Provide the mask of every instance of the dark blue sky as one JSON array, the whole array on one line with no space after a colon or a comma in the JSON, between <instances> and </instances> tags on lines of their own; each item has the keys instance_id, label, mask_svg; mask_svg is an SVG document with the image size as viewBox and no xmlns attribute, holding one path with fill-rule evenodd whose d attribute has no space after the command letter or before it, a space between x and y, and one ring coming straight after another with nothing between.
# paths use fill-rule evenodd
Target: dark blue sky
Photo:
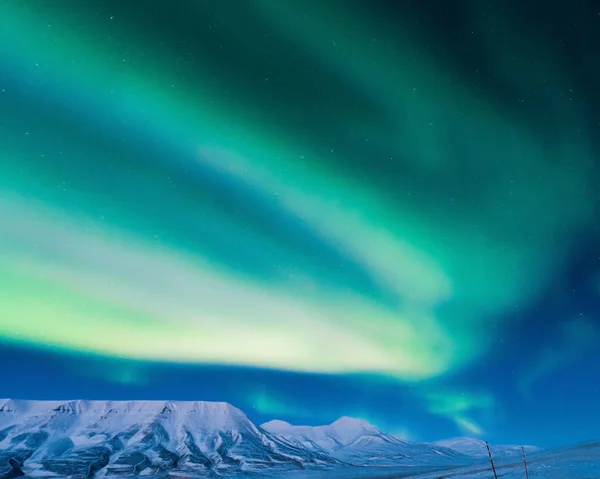
<instances>
[{"instance_id":1,"label":"dark blue sky","mask_svg":"<svg viewBox=\"0 0 600 479\"><path fill-rule=\"evenodd\" d=\"M150 1L143 6L124 0L36 2L7 0L0 21L0 362L5 370L0 396L35 399L153 399L229 401L258 423L275 418L303 424L324 424L344 415L363 417L386 431L422 441L470 434L498 443L550 446L597 438L600 367L600 162L600 71L595 45L600 44L600 12L594 2L482 2L315 0Z\"/></svg>"}]
</instances>

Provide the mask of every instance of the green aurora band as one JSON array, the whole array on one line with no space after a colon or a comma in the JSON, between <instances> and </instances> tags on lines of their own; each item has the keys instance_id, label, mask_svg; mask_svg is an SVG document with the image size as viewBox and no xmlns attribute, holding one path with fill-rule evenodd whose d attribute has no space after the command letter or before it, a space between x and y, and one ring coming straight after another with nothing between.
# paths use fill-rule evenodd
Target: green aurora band
<instances>
[{"instance_id":1,"label":"green aurora band","mask_svg":"<svg viewBox=\"0 0 600 479\"><path fill-rule=\"evenodd\" d=\"M379 373L411 381L438 377L478 357L489 347L497 319L530 303L563 267L565 256L594 213L587 186L592 168L591 149L575 98L556 94L569 90L569 76L543 47L525 79L507 52L528 46L517 33L499 42L487 32L506 21L499 13L475 24L506 83L524 95L536 89L536 101L547 113L542 127L513 105L503 105L488 91L475 88L460 70L428 48L416 30L377 23L363 11L344 8L339 2L258 0L254 2L188 2L206 49L199 51L130 24L106 11L94 12L83 2L59 9L60 2L3 1L0 21L0 56L6 88L0 92L0 334L4 341L140 359L240 365L322 373ZM433 400L436 411L457 416L466 408ZM473 17L479 18L477 2L473 2Z\"/></svg>"}]
</instances>

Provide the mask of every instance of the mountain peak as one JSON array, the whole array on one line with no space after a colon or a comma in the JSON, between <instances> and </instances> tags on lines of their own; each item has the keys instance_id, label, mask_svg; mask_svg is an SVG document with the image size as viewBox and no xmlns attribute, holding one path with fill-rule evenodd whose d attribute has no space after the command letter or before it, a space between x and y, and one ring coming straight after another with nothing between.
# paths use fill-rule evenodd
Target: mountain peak
<instances>
[{"instance_id":1,"label":"mountain peak","mask_svg":"<svg viewBox=\"0 0 600 479\"><path fill-rule=\"evenodd\" d=\"M370 423L365 420L357 418L346 416L342 416L335 421L330 424L331 426L342 427L350 427L375 428Z\"/></svg>"},{"instance_id":2,"label":"mountain peak","mask_svg":"<svg viewBox=\"0 0 600 479\"><path fill-rule=\"evenodd\" d=\"M378 435L383 434L377 428L365 420L346 416L343 416L338 419L329 425L329 429L337 435L345 440L351 440L363 435Z\"/></svg>"},{"instance_id":3,"label":"mountain peak","mask_svg":"<svg viewBox=\"0 0 600 479\"><path fill-rule=\"evenodd\" d=\"M126 414L132 417L136 417L140 415L158 415L173 414L185 416L192 416L205 427L223 427L250 423L250 421L242 411L226 402L146 400L139 401L135 400L111 401L91 400L37 401L2 399L0 403L0 413L24 413L38 415L50 414L55 415L71 415L75 416L101 414Z\"/></svg>"}]
</instances>

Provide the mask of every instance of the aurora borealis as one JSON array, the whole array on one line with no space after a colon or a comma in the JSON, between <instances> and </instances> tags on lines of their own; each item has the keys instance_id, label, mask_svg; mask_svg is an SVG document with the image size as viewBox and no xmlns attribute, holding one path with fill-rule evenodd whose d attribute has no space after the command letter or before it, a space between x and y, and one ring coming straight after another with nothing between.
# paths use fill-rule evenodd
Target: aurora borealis
<instances>
[{"instance_id":1,"label":"aurora borealis","mask_svg":"<svg viewBox=\"0 0 600 479\"><path fill-rule=\"evenodd\" d=\"M541 12L534 2L442 2L251 0L144 2L105 0L43 2L2 0L0 14L0 358L14 377L0 389L0 396L200 399L229 401L261 417L320 423L344 414L361 415L384 428L426 440L461 434L542 445L592 437L598 398L600 282L599 152L600 148L599 67L593 45L600 44L600 17L591 2L550 3Z\"/></svg>"}]
</instances>

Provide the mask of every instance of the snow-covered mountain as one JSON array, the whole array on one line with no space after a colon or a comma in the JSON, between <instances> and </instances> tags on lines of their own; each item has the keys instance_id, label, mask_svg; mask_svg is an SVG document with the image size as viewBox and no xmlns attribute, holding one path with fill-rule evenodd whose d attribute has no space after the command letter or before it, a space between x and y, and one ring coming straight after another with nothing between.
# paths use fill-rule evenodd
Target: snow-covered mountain
<instances>
[{"instance_id":1,"label":"snow-covered mountain","mask_svg":"<svg viewBox=\"0 0 600 479\"><path fill-rule=\"evenodd\" d=\"M294 426L286 422L278 420L270 421L261 425L263 429L269 432L283 436L294 442L310 449L330 451L342 448L350 445L362 437L375 437L384 441L388 439L393 442L402 442L391 435L389 438L375 427L363 420L347 417L342 417L329 425L317 426L313 427L309 426Z\"/></svg>"},{"instance_id":2,"label":"snow-covered mountain","mask_svg":"<svg viewBox=\"0 0 600 479\"><path fill-rule=\"evenodd\" d=\"M28 477L81 478L139 477L154 478L245 477L341 477L376 476L382 473L421 473L444 469L446 473L468 465L485 468L482 459L485 442L464 438L436 443L419 443L406 441L385 433L363 420L345 417L325 426L295 426L275 419L258 427L240 410L226 403L208 402L136 401L40 401L0 400L0 479L10 479L24 474ZM493 451L509 463L511 455L520 451L516 446L503 446Z\"/></svg>"},{"instance_id":3,"label":"snow-covered mountain","mask_svg":"<svg viewBox=\"0 0 600 479\"><path fill-rule=\"evenodd\" d=\"M308 426L294 426L284 421L274 420L261 425L261 428L283 439L310 450L328 454L341 461L360 466L371 465L411 465L434 464L461 464L470 462L470 458L449 448L433 444L409 442L384 433L365 421L347 417L343 417L328 425L314 427Z\"/></svg>"},{"instance_id":4,"label":"snow-covered mountain","mask_svg":"<svg viewBox=\"0 0 600 479\"><path fill-rule=\"evenodd\" d=\"M322 468L335 465L339 462L324 453L299 447L284 439L256 427L242 411L226 403L151 401L70 401L60 402L0 400L0 477L16 477L24 470L28 476L45 477L199 477L230 476L264 470L281 472L316 467Z\"/></svg>"},{"instance_id":5,"label":"snow-covered mountain","mask_svg":"<svg viewBox=\"0 0 600 479\"><path fill-rule=\"evenodd\" d=\"M473 438L465 437L459 437L457 438L437 441L433 444L443 447L449 448L471 457L487 457L488 453L485 441ZM518 456L522 455L521 446L507 445L489 445L493 456L500 456L505 457ZM540 450L533 446L523 446L526 453L532 453Z\"/></svg>"}]
</instances>

